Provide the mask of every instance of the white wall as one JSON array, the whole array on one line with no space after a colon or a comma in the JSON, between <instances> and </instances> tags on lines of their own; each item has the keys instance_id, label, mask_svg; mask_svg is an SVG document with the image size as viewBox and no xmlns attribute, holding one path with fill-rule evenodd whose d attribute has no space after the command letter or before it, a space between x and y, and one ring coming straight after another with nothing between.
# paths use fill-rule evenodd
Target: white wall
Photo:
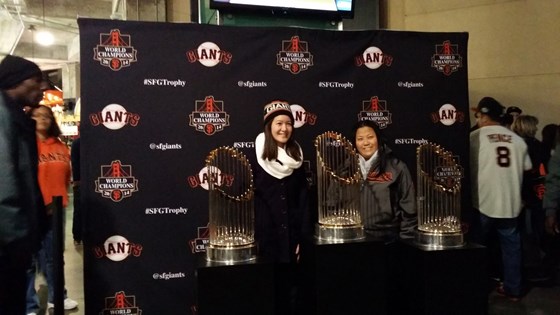
<instances>
[{"instance_id":1,"label":"white wall","mask_svg":"<svg viewBox=\"0 0 560 315\"><path fill-rule=\"evenodd\" d=\"M517 106L523 109L524 113L535 116L539 119L541 128L550 123L560 124L560 55L560 1L556 0L384 0L387 29L415 31L452 32L469 32L468 60L470 105L474 107L483 96L493 96L505 106ZM475 121L471 113L471 121Z\"/></svg>"}]
</instances>

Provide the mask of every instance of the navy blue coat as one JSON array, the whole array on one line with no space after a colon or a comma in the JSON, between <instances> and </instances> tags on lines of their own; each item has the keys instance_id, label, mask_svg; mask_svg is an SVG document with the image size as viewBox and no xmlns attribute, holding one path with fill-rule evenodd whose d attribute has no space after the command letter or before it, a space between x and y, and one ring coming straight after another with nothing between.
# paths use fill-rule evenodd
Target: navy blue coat
<instances>
[{"instance_id":1,"label":"navy blue coat","mask_svg":"<svg viewBox=\"0 0 560 315\"><path fill-rule=\"evenodd\" d=\"M255 238L258 246L259 256L268 258L276 262L287 263L296 261L295 251L299 243L301 249L310 238L308 194L308 184L303 166L296 170L289 176L282 179L278 179L270 175L258 164L254 151L249 157L253 172L255 191Z\"/></svg>"}]
</instances>

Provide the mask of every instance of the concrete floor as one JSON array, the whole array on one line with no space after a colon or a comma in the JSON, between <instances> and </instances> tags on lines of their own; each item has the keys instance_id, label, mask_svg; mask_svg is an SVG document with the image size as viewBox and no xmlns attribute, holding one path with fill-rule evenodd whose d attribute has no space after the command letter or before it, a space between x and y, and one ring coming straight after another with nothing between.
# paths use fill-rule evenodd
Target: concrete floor
<instances>
[{"instance_id":1,"label":"concrete floor","mask_svg":"<svg viewBox=\"0 0 560 315\"><path fill-rule=\"evenodd\" d=\"M554 285L547 287L534 287L530 288L527 294L521 301L513 302L492 292L489 296L489 304L488 315L560 315L560 277L556 277L558 278ZM65 230L66 235L65 239L66 243L64 259L65 259L65 277L68 296L80 304L77 309L65 312L65 314L80 315L84 315L83 264L83 246L73 246L73 240L71 231L73 214L73 209L70 205L67 209ZM41 306L41 310L39 315L44 315L46 307L46 286L43 277L37 277L37 287L39 291Z\"/></svg>"}]
</instances>

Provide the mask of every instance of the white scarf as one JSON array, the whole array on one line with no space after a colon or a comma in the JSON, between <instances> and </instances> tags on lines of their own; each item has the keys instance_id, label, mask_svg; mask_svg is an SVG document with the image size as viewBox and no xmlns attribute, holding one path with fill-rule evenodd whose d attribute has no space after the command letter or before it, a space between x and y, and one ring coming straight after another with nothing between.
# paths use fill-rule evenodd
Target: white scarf
<instances>
[{"instance_id":1,"label":"white scarf","mask_svg":"<svg viewBox=\"0 0 560 315\"><path fill-rule=\"evenodd\" d=\"M359 155L359 164L363 177L363 179L366 179L371 167L376 161L378 157L378 151L379 153L378 149L370 158L371 159L365 160L364 156Z\"/></svg>"},{"instance_id":2,"label":"white scarf","mask_svg":"<svg viewBox=\"0 0 560 315\"><path fill-rule=\"evenodd\" d=\"M278 147L277 159L270 160L266 160L262 159L262 155L264 148L265 137L264 133L260 133L257 137L255 141L255 147L257 158L259 164L267 173L276 178L281 179L290 175L291 175L294 169L298 169L302 164L302 161L297 161L290 157L282 147ZM300 149L301 156L303 156L300 146Z\"/></svg>"}]
</instances>

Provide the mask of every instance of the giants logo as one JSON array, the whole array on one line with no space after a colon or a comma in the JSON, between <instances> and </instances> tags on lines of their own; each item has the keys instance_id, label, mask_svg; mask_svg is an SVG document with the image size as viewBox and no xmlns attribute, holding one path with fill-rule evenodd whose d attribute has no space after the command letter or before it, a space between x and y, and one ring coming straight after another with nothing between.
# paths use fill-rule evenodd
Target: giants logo
<instances>
[{"instance_id":1,"label":"giants logo","mask_svg":"<svg viewBox=\"0 0 560 315\"><path fill-rule=\"evenodd\" d=\"M141 245L129 242L127 239L119 235L115 235L108 238L102 246L96 246L93 248L94 252L96 258L100 259L101 258L106 257L113 261L121 261L125 259L130 255L136 257L140 256L143 248Z\"/></svg>"},{"instance_id":2,"label":"giants logo","mask_svg":"<svg viewBox=\"0 0 560 315\"><path fill-rule=\"evenodd\" d=\"M437 70L447 76L451 75L454 72L458 71L458 69L462 67L462 57L458 53L458 45L453 45L447 40L440 45L436 45L435 49L436 53L432 57L432 62L431 66Z\"/></svg>"},{"instance_id":3,"label":"giants logo","mask_svg":"<svg viewBox=\"0 0 560 315\"><path fill-rule=\"evenodd\" d=\"M114 297L105 297L105 308L99 313L106 315L113 314L118 315L122 314L131 315L141 315L143 311L136 306L136 297L132 295L126 295L124 291L120 291L115 293Z\"/></svg>"},{"instance_id":4,"label":"giants logo","mask_svg":"<svg viewBox=\"0 0 560 315\"><path fill-rule=\"evenodd\" d=\"M451 104L443 104L437 113L431 113L431 117L434 124L440 122L445 126L449 126L453 125L457 121L461 123L465 120L465 113L457 111L455 107Z\"/></svg>"},{"instance_id":5,"label":"giants logo","mask_svg":"<svg viewBox=\"0 0 560 315\"><path fill-rule=\"evenodd\" d=\"M100 34L100 45L97 45L94 49L94 60L99 61L101 65L108 67L114 71L119 71L121 68L130 66L131 63L137 61L136 56L137 52L131 44L130 35L122 35L118 29L114 29L107 33Z\"/></svg>"},{"instance_id":6,"label":"giants logo","mask_svg":"<svg viewBox=\"0 0 560 315\"><path fill-rule=\"evenodd\" d=\"M122 165L120 160L115 160L109 165L105 165L101 166L101 175L95 182L96 192L100 193L102 197L111 199L114 202L119 202L123 199L131 196L133 192L138 191L138 180L132 176L132 167L129 165Z\"/></svg>"},{"instance_id":7,"label":"giants logo","mask_svg":"<svg viewBox=\"0 0 560 315\"><path fill-rule=\"evenodd\" d=\"M198 61L203 65L207 67L213 67L220 63L229 64L232 59L232 54L229 52L221 50L215 43L211 42L204 42L195 50L191 50L186 53L187 58L188 62L193 63Z\"/></svg>"},{"instance_id":8,"label":"giants logo","mask_svg":"<svg viewBox=\"0 0 560 315\"><path fill-rule=\"evenodd\" d=\"M392 123L391 113L387 109L387 104L385 100L380 100L376 95L368 100L362 101L362 111L358 115L358 120L370 120L377 123L380 129L384 129L390 124Z\"/></svg>"},{"instance_id":9,"label":"giants logo","mask_svg":"<svg viewBox=\"0 0 560 315\"><path fill-rule=\"evenodd\" d=\"M113 130L120 129L126 125L137 126L140 118L138 114L131 113L126 111L124 107L118 104L109 104L100 112L89 115L90 122L93 126L97 126L103 124L107 128Z\"/></svg>"},{"instance_id":10,"label":"giants logo","mask_svg":"<svg viewBox=\"0 0 560 315\"><path fill-rule=\"evenodd\" d=\"M189 116L189 125L193 127L198 131L203 132L207 135L212 135L217 132L222 131L224 127L229 126L229 114L222 110L224 106L223 101L216 101L213 96L208 96L203 100L197 100L195 103L195 110Z\"/></svg>"},{"instance_id":11,"label":"giants logo","mask_svg":"<svg viewBox=\"0 0 560 315\"><path fill-rule=\"evenodd\" d=\"M201 169L198 175L190 176L188 178L188 183L191 188L195 188L199 186L206 190L210 189L209 188L209 182L211 182L216 186L220 186L224 185L230 187L232 186L234 179L233 175L229 174L222 173L220 169L212 169L212 173L208 171L208 166Z\"/></svg>"},{"instance_id":12,"label":"giants logo","mask_svg":"<svg viewBox=\"0 0 560 315\"><path fill-rule=\"evenodd\" d=\"M282 41L282 50L277 55L277 65L281 67L284 70L289 71L293 74L297 74L302 71L306 70L311 66L313 66L313 56L308 50L308 42L300 40L299 36L292 36L291 40L286 40Z\"/></svg>"},{"instance_id":13,"label":"giants logo","mask_svg":"<svg viewBox=\"0 0 560 315\"><path fill-rule=\"evenodd\" d=\"M383 53L380 48L374 46L370 46L364 51L362 55L355 57L355 63L357 67L364 65L370 69L377 69L382 65L391 66L393 61L393 57L389 55Z\"/></svg>"},{"instance_id":14,"label":"giants logo","mask_svg":"<svg viewBox=\"0 0 560 315\"><path fill-rule=\"evenodd\" d=\"M291 110L294 117L294 128L299 128L306 124L306 123L310 125L315 125L317 120L317 115L313 113L306 111L302 106L297 104L292 104L294 105L290 105L290 110Z\"/></svg>"}]
</instances>

